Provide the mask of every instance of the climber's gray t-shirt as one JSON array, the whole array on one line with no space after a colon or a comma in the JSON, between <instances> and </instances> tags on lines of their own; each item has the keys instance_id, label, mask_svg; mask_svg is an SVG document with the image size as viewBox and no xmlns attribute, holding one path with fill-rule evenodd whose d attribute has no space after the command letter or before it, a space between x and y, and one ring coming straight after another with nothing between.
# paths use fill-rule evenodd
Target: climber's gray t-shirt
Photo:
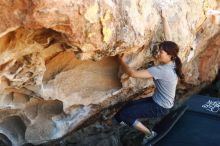
<instances>
[{"instance_id":1,"label":"climber's gray t-shirt","mask_svg":"<svg viewBox=\"0 0 220 146\"><path fill-rule=\"evenodd\" d=\"M154 66L147 69L148 72L153 76L153 80L156 87L155 91L153 95L153 99L156 103L165 108L170 108L173 106L175 97L176 87L178 79L177 75L175 71L175 63L170 63L172 64L163 64L158 66Z\"/></svg>"}]
</instances>

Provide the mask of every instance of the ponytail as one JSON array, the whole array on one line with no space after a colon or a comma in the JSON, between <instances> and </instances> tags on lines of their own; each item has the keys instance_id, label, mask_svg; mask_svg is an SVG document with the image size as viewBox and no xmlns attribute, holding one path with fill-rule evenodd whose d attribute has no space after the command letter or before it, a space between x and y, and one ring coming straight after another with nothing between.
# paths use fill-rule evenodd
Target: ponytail
<instances>
[{"instance_id":1,"label":"ponytail","mask_svg":"<svg viewBox=\"0 0 220 146\"><path fill-rule=\"evenodd\" d=\"M174 60L176 65L176 66L175 70L178 77L182 80L184 80L184 74L182 72L182 63L179 57L177 56L176 55Z\"/></svg>"},{"instance_id":2,"label":"ponytail","mask_svg":"<svg viewBox=\"0 0 220 146\"><path fill-rule=\"evenodd\" d=\"M169 41L164 41L159 44L159 48L165 50L163 51L167 52L167 54L171 55L171 60L173 60L175 62L176 66L175 70L177 75L181 80L182 81L184 82L184 74L182 72L182 63L179 57L178 58L179 47L175 42Z\"/></svg>"}]
</instances>

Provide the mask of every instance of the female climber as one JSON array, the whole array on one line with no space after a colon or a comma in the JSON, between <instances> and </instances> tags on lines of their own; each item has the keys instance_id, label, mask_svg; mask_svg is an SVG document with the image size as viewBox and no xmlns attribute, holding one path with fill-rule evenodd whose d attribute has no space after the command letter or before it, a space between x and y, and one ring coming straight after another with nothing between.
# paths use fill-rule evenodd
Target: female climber
<instances>
[{"instance_id":1,"label":"female climber","mask_svg":"<svg viewBox=\"0 0 220 146\"><path fill-rule=\"evenodd\" d=\"M132 101L127 104L119 110L114 117L115 120L120 123L122 122L128 124L126 125L132 126L145 134L145 136L142 143L145 144L157 135L156 132L150 130L138 120L141 118L154 118L163 116L167 114L170 108L172 108L174 104L174 100L178 78L184 79L184 77L181 69L182 65L180 58L178 56L179 49L178 45L174 42L170 41L171 37L170 29L168 24L166 16L162 10L161 15L163 23L164 32L166 41L161 42L159 45L159 52L157 58L161 65L151 67L147 69L143 70L134 70L128 67L128 65L124 61L123 55L118 57L119 61L124 72L131 77L138 78L153 78L154 83L156 87L155 91L152 97L148 97L137 100Z\"/></svg>"}]
</instances>

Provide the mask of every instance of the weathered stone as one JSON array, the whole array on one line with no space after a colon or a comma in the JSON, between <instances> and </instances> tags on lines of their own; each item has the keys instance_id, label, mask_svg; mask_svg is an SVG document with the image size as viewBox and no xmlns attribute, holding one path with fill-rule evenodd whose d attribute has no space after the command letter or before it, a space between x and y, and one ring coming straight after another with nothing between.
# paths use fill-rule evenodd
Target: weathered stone
<instances>
[{"instance_id":1,"label":"weathered stone","mask_svg":"<svg viewBox=\"0 0 220 146\"><path fill-rule=\"evenodd\" d=\"M177 89L184 93L193 92L190 87L208 83L214 80L220 65L220 38L219 15L207 15L207 9L220 9L220 4L218 0L188 0L184 1L180 0L167 1L159 0L105 0L101 1L91 0L82 0L74 1L70 0L60 1L52 0L48 1L42 0L2 0L0 7L0 118L0 130L15 146L27 143L39 144L63 137L87 124L94 122L100 115L104 119L109 117L101 112L108 109L112 115L113 113L109 108L128 100L134 96L144 96L153 94L153 84L152 80L130 78L122 72L115 56L122 53L126 53L126 61L131 68L140 69L149 67L154 61L151 54L151 49L156 42L164 40L163 29L161 21L160 10L164 10L168 17L168 22L171 27L171 33L174 41L178 43L180 47L179 55L183 62L186 84L179 84ZM112 144L120 143L111 135ZM102 140L98 145L110 143L109 141ZM90 136L91 140L95 140L95 136ZM12 128L10 124L17 125ZM13 124L17 121L20 125ZM180 94L179 97L187 94Z\"/></svg>"}]
</instances>

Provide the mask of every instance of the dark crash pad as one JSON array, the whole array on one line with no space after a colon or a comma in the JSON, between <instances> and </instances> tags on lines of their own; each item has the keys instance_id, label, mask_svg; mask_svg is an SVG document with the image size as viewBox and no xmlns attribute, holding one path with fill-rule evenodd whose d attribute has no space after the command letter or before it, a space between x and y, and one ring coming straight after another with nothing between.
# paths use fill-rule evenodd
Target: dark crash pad
<instances>
[{"instance_id":1,"label":"dark crash pad","mask_svg":"<svg viewBox=\"0 0 220 146\"><path fill-rule=\"evenodd\" d=\"M154 130L159 134L154 139L149 142L146 146L152 145L155 146L210 146L208 145L220 146L220 133L219 135L220 129L220 98L216 98L198 95L193 95L186 103L185 105L167 115L161 122L156 125L153 130Z\"/></svg>"}]
</instances>

